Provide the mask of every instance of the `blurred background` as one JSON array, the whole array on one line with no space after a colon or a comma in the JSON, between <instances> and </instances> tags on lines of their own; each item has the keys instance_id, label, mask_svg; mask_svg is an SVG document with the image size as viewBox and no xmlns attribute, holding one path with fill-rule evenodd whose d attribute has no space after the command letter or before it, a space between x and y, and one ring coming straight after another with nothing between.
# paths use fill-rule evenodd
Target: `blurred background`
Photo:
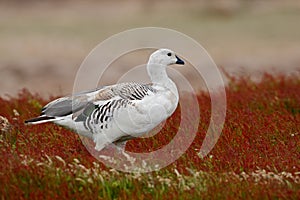
<instances>
[{"instance_id":1,"label":"blurred background","mask_svg":"<svg viewBox=\"0 0 300 200\"><path fill-rule=\"evenodd\" d=\"M248 75L252 77L258 76L265 71L272 73L299 74L300 64L300 0L212 0L208 1L200 0L170 0L166 1L150 0L125 0L121 1L111 0L56 0L52 1L48 0L41 1L35 0L1 0L0 5L0 96L11 95L16 95L20 89L26 88L33 92L37 92L46 97L50 95L63 95L72 93L73 82L78 68L83 60L92 49L99 43L112 35L132 28L150 26L162 27L174 29L188 35L198 41L207 50L218 66L233 75ZM128 58L125 64L130 66L131 62Z\"/></svg>"}]
</instances>

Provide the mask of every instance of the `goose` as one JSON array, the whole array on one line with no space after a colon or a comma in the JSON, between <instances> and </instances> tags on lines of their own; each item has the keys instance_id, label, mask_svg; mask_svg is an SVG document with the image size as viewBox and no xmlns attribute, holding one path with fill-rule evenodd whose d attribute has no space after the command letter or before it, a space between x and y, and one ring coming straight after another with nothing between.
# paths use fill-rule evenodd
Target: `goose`
<instances>
[{"instance_id":1,"label":"goose","mask_svg":"<svg viewBox=\"0 0 300 200\"><path fill-rule=\"evenodd\" d=\"M127 141L146 134L172 115L177 107L179 99L178 90L175 83L169 78L166 70L167 66L175 64L184 65L184 61L177 56L172 50L166 49L159 49L150 55L147 65L147 72L152 83L145 84L133 82L115 84L94 89L59 98L49 103L42 108L40 116L25 121L25 124L39 124L49 122L71 129L78 134L89 138L94 141L96 150L100 151L113 143L119 148L124 150Z\"/></svg>"}]
</instances>

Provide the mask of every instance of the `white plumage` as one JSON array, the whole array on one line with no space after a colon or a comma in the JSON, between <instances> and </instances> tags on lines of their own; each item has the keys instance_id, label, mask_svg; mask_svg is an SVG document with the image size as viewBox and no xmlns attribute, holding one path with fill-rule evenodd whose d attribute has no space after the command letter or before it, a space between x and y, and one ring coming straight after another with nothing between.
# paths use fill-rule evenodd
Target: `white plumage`
<instances>
[{"instance_id":1,"label":"white plumage","mask_svg":"<svg viewBox=\"0 0 300 200\"><path fill-rule=\"evenodd\" d=\"M57 99L49 103L43 108L40 116L26 121L27 124L36 124L48 122L53 122L57 124L71 129L81 135L91 138L96 144L95 149L100 151L108 145L114 143L123 148L127 140L140 136L148 132L154 128L173 113L177 107L179 98L177 88L174 82L167 76L166 67L173 64L184 64L184 62L176 56L174 52L168 49L159 49L150 56L147 66L147 71L152 83L148 84L132 83L122 83L95 89L95 90L88 91Z\"/></svg>"}]
</instances>

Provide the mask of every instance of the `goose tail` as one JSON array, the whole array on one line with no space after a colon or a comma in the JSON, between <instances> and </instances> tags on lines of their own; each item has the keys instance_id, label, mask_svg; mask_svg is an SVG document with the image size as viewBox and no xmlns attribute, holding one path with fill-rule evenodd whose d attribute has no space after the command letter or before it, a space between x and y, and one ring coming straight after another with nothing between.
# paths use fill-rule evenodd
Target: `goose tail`
<instances>
[{"instance_id":1,"label":"goose tail","mask_svg":"<svg viewBox=\"0 0 300 200\"><path fill-rule=\"evenodd\" d=\"M54 117L47 116L43 115L45 116L40 116L38 117L26 120L24 123L29 125L32 124L39 124L48 122L52 122L56 120L56 118Z\"/></svg>"}]
</instances>

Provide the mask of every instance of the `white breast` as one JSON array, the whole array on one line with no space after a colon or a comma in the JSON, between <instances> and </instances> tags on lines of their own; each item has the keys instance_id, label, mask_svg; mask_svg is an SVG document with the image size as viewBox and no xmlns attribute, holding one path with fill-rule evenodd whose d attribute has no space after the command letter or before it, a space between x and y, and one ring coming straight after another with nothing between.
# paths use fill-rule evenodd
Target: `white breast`
<instances>
[{"instance_id":1,"label":"white breast","mask_svg":"<svg viewBox=\"0 0 300 200\"><path fill-rule=\"evenodd\" d=\"M135 136L139 136L151 130L159 124L170 116L175 110L177 106L178 102L178 96L168 89L163 87L158 86L160 87L156 87L157 91L155 94L147 96L143 100L135 102L134 106L130 106L125 109L120 109L115 116L114 119L118 127L124 132Z\"/></svg>"}]
</instances>

